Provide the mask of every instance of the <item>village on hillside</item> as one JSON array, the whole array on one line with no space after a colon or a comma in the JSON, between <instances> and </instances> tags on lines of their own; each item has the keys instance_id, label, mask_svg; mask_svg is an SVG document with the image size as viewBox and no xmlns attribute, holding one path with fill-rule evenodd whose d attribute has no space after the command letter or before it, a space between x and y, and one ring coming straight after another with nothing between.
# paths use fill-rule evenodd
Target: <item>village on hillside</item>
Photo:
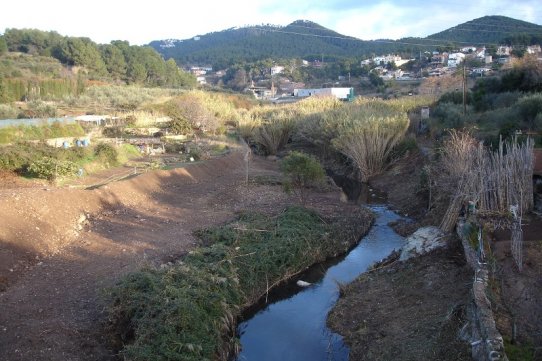
<instances>
[{"instance_id":1,"label":"village on hillside","mask_svg":"<svg viewBox=\"0 0 542 361\"><path fill-rule=\"evenodd\" d=\"M487 76L496 71L509 68L515 59L524 54L536 56L542 61L542 47L538 44L519 48L507 45L482 47L472 46L465 46L453 51L441 51L437 50L421 52L410 58L404 58L400 55L396 54L377 55L360 61L359 65L366 74L366 79L376 76L382 80L383 84L392 82L413 83L419 83L422 79L437 77L449 77L459 72L473 78ZM263 100L271 100L277 102L291 102L310 96L331 95L343 100L352 100L354 89L352 85L352 77L350 73L339 75L334 82L324 84L318 87L300 82L293 81L287 74L287 66L277 63L268 68L260 69L260 76L253 77L244 91L253 94L256 99ZM211 66L192 66L185 69L195 76L199 84L203 86L214 86L222 84L222 80L226 73L224 69L214 71ZM327 64L323 58L315 61L300 60L296 65L305 68L324 69ZM334 90L321 90L330 88Z\"/></svg>"}]
</instances>

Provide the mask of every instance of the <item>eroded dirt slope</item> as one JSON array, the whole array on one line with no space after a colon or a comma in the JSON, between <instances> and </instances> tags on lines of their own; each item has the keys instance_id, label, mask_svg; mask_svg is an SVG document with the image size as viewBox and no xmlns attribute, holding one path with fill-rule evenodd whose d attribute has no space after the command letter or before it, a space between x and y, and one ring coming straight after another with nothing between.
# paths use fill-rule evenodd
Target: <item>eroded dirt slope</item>
<instances>
[{"instance_id":1,"label":"eroded dirt slope","mask_svg":"<svg viewBox=\"0 0 542 361\"><path fill-rule=\"evenodd\" d=\"M177 258L199 243L193 235L194 230L226 222L240 210L276 211L291 201L283 192L279 185L264 182L245 184L246 170L242 152L233 152L223 157L172 171L156 171L90 191L41 186L26 188L5 188L0 190L0 277L2 288L0 295L0 360L110 360L114 356L108 345L103 326L106 320L103 290L112 285L124 274L150 264L158 264ZM277 163L255 157L250 164L250 179L278 176ZM338 192L312 194L308 204L318 205L321 212L334 212L340 205Z\"/></svg>"}]
</instances>

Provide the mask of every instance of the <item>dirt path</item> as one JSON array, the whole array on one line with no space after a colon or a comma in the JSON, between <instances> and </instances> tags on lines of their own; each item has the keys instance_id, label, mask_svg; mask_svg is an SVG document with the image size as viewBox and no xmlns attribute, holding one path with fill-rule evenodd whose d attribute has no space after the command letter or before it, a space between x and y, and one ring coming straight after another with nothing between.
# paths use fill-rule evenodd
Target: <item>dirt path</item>
<instances>
[{"instance_id":1,"label":"dirt path","mask_svg":"<svg viewBox=\"0 0 542 361\"><path fill-rule=\"evenodd\" d=\"M198 241L192 234L196 229L225 222L242 209L276 209L288 201L279 186L252 185L248 190L245 185L245 165L242 152L233 152L223 157L172 171L156 171L89 191L75 189L38 187L28 188L0 189L0 303L0 360L111 360L113 356L103 331L106 315L104 310L103 289L114 284L122 275L146 265L167 262L190 250ZM251 175L277 175L277 163L255 158L251 163Z\"/></svg>"}]
</instances>

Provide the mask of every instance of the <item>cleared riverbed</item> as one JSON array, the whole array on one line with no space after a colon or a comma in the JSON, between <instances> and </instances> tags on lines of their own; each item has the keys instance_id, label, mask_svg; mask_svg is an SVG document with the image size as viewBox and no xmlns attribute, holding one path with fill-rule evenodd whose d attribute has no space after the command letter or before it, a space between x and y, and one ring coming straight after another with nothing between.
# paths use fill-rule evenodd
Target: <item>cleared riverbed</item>
<instances>
[{"instance_id":1,"label":"cleared riverbed","mask_svg":"<svg viewBox=\"0 0 542 361\"><path fill-rule=\"evenodd\" d=\"M349 349L343 344L341 336L330 331L326 326L327 315L339 297L339 284L349 283L365 271L373 263L380 260L402 246L404 239L393 231L387 224L402 218L382 204L370 206L376 216L375 223L368 234L341 260L336 261L328 268L329 264L316 266L302 276L303 280L312 284L305 288L299 288L299 292L292 294L292 284L285 286L284 295L279 295L277 300L273 300L239 325L238 330L241 340L242 350L237 359L241 361L290 360L302 361L335 360L348 360Z\"/></svg>"}]
</instances>

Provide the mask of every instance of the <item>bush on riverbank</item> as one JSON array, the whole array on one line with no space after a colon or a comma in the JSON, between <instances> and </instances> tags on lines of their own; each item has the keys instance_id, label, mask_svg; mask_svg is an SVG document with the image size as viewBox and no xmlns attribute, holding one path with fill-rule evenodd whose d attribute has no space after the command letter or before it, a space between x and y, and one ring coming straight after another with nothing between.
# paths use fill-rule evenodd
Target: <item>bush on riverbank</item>
<instances>
[{"instance_id":1,"label":"bush on riverbank","mask_svg":"<svg viewBox=\"0 0 542 361\"><path fill-rule=\"evenodd\" d=\"M125 345L122 354L129 360L207 360L211 359L226 360L229 354L237 350L238 341L235 337L236 319L242 308L254 303L273 286L316 263L346 251L370 225L369 213L360 209L348 215L339 215L335 218L323 220L317 213L300 207L291 207L274 217L262 214L244 213L235 221L225 226L200 231L199 235L207 246L193 251L176 264L160 269L148 269L129 275L111 292L113 301L110 312L113 328L120 344Z\"/></svg>"}]
</instances>

